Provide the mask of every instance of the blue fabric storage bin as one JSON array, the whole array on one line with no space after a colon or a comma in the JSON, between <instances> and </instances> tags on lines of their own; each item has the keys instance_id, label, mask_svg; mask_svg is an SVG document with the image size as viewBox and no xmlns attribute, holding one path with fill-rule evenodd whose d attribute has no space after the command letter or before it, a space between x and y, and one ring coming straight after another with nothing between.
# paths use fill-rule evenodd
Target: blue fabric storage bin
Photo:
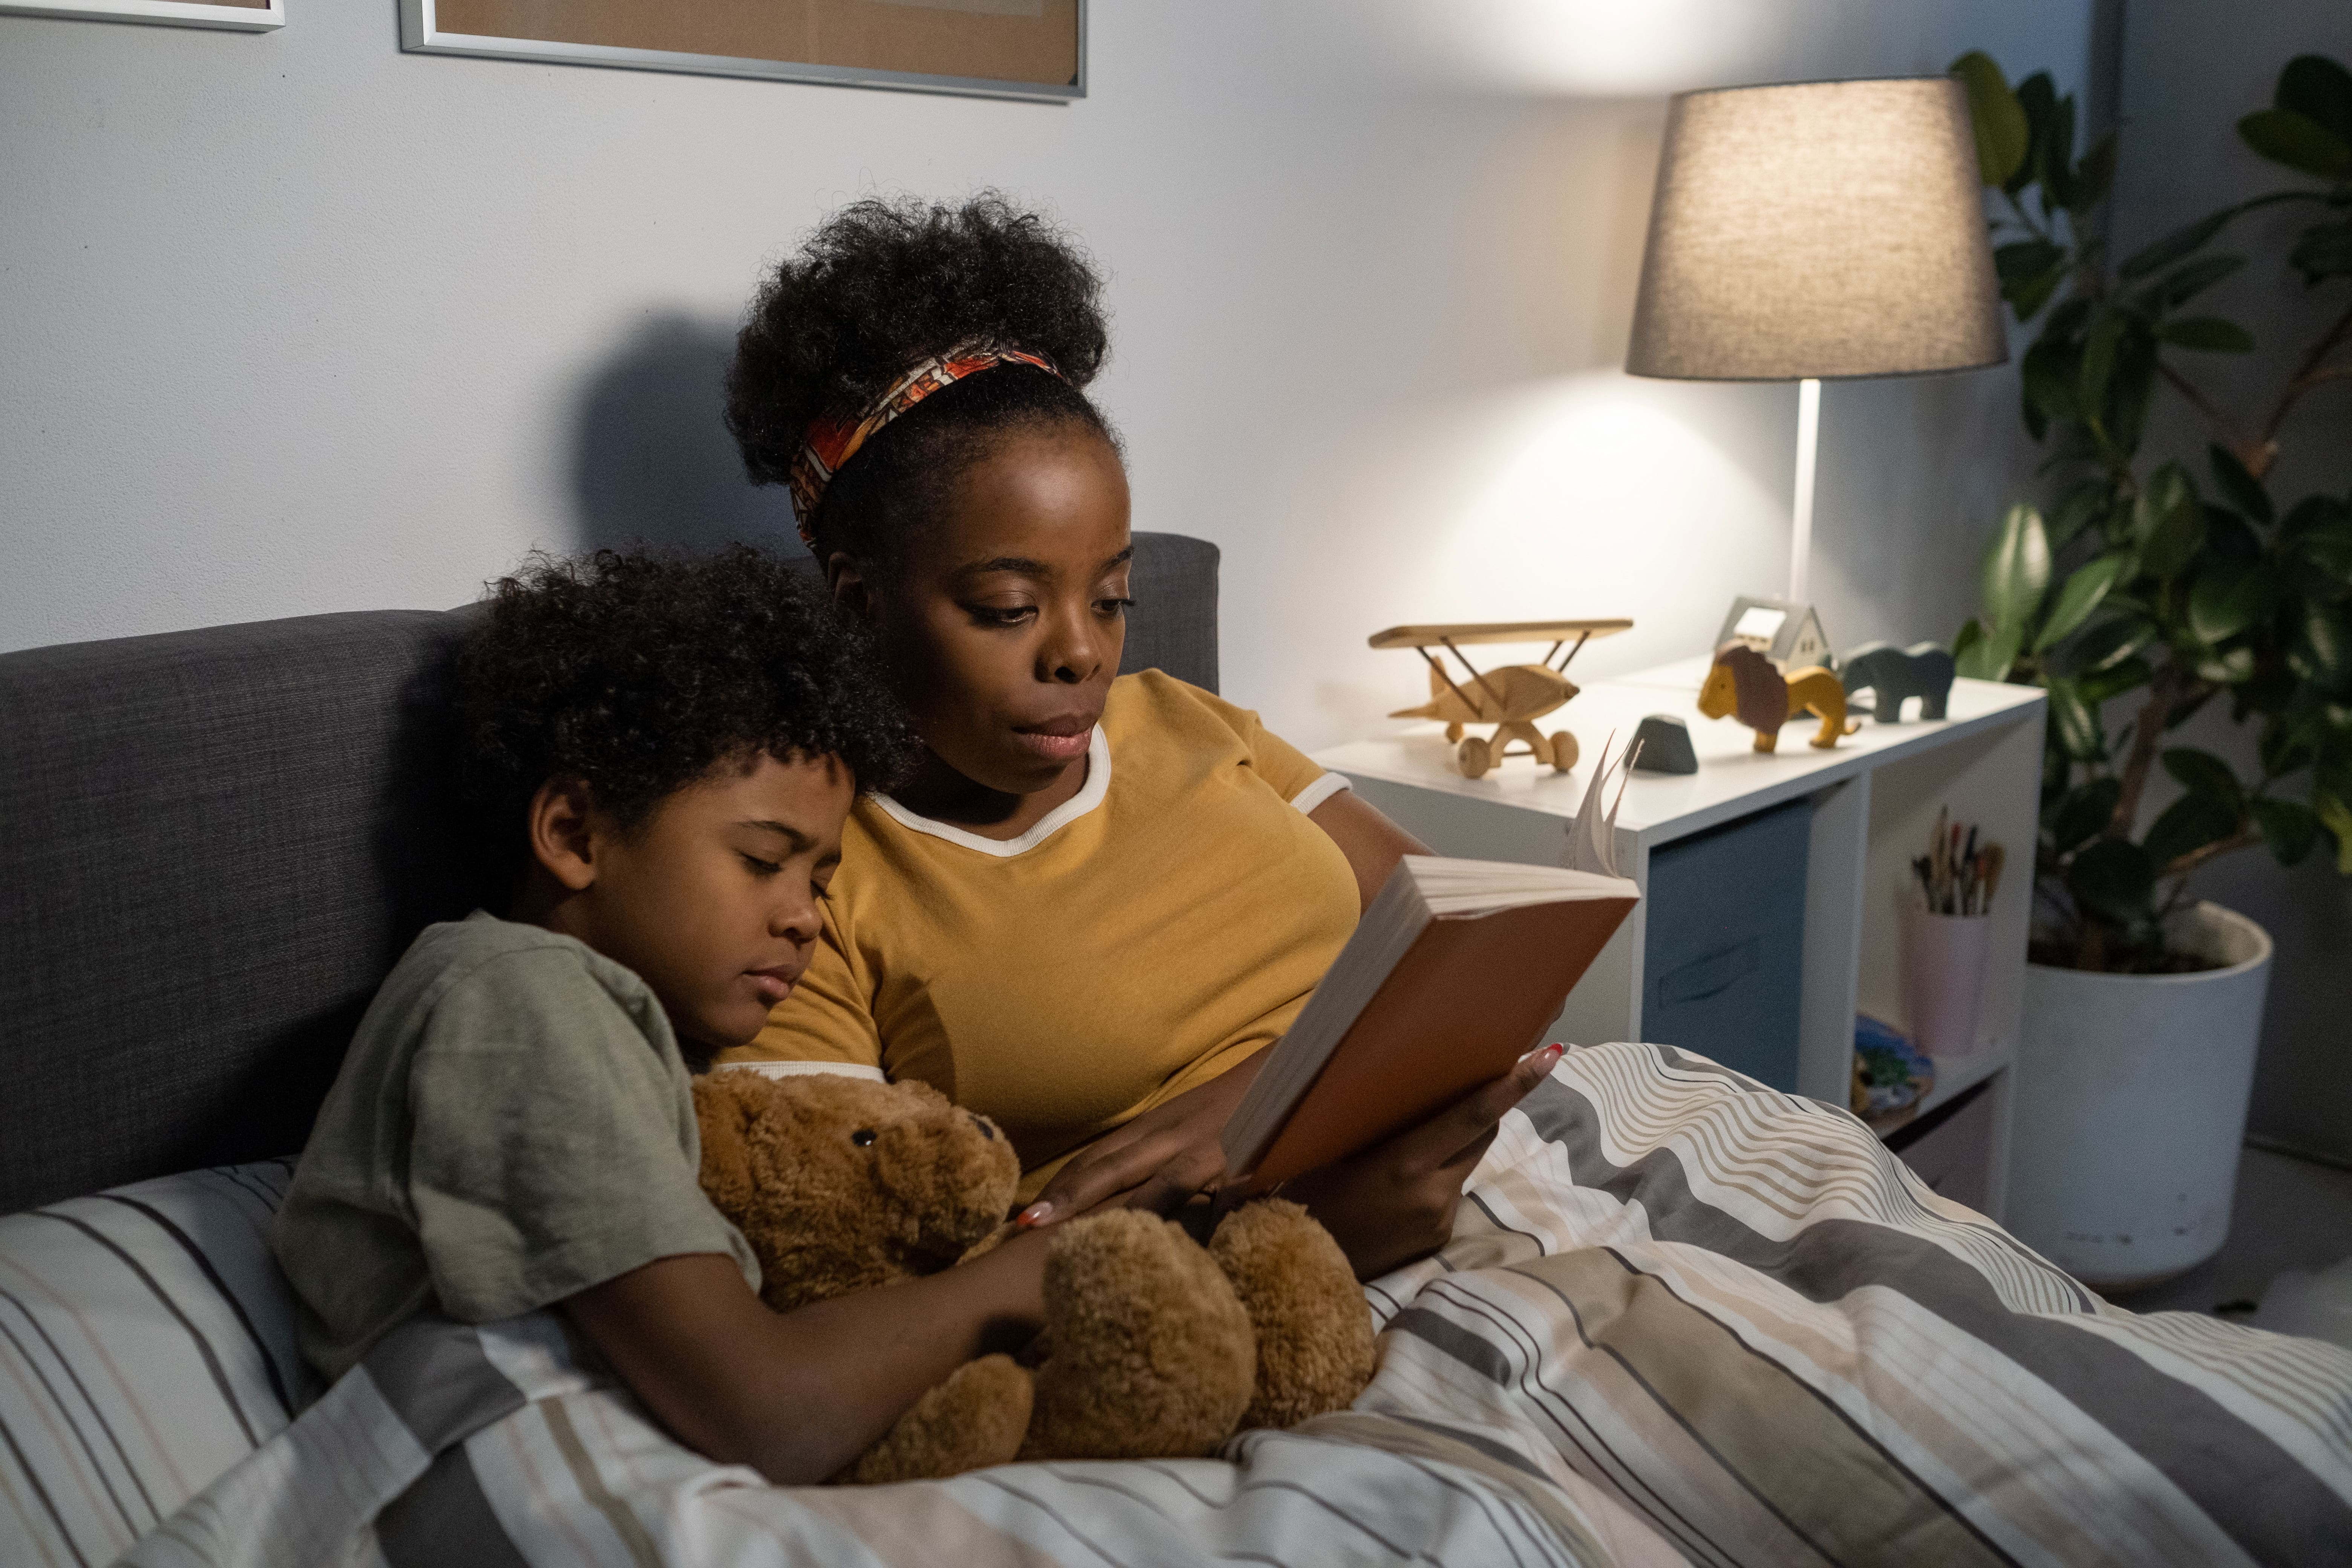
<instances>
[{"instance_id":1,"label":"blue fabric storage bin","mask_svg":"<svg viewBox=\"0 0 2352 1568\"><path fill-rule=\"evenodd\" d=\"M1803 934L1811 805L1801 799L1661 847L1649 856L1642 1038L1696 1052L1780 1089L1795 1091L1799 1059Z\"/></svg>"}]
</instances>

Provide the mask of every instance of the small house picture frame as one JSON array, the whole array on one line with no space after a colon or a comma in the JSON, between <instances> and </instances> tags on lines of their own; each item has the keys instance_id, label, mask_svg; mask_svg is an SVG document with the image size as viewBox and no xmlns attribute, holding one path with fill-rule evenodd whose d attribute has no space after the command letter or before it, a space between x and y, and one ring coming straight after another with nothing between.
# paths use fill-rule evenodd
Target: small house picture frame
<instances>
[{"instance_id":1,"label":"small house picture frame","mask_svg":"<svg viewBox=\"0 0 2352 1568\"><path fill-rule=\"evenodd\" d=\"M1790 600L1743 595L1735 599L1716 638L1716 648L1736 642L1756 649L1782 672L1811 666L1829 667L1833 663L1830 646L1813 606Z\"/></svg>"}]
</instances>

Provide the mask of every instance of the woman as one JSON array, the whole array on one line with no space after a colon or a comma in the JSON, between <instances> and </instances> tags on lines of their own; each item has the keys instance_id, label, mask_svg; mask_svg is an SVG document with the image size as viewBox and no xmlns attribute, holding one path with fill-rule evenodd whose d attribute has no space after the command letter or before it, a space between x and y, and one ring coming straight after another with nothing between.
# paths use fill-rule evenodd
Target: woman
<instances>
[{"instance_id":1,"label":"woman","mask_svg":"<svg viewBox=\"0 0 2352 1568\"><path fill-rule=\"evenodd\" d=\"M1129 494L1117 437L1084 393L1108 348L1096 276L1044 223L987 197L957 209L866 202L839 214L769 279L752 308L729 381L729 418L755 480L786 483L839 611L867 631L928 748L910 784L856 806L815 960L757 1041L728 1061L820 1062L925 1080L1005 1127L1022 1153L1033 1225L1117 1201L1170 1210L1215 1184L1223 1122L1401 856L1425 849L1244 710L1157 671L1117 679L1128 604ZM1463 1184L1506 1112L1557 1059L1540 1053L1425 1124L1286 1188L1327 1225L1366 1279L1426 1253L1446 1239Z\"/></svg>"}]
</instances>

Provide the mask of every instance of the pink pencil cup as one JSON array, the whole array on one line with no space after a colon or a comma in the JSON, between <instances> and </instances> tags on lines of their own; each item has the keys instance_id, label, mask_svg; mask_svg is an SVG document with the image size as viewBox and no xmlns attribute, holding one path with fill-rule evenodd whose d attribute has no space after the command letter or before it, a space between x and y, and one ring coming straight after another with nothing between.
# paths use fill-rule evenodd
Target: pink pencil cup
<instances>
[{"instance_id":1,"label":"pink pencil cup","mask_svg":"<svg viewBox=\"0 0 2352 1568\"><path fill-rule=\"evenodd\" d=\"M1989 917L1946 915L1914 907L1908 910L1905 945L1904 995L1913 1044L1931 1057L1958 1057L1975 1050L1988 948Z\"/></svg>"}]
</instances>

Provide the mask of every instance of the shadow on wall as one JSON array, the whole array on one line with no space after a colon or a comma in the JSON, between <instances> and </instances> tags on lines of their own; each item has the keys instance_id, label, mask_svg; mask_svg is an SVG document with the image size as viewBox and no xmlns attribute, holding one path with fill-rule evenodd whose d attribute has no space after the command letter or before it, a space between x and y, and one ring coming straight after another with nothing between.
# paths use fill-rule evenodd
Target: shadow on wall
<instances>
[{"instance_id":1,"label":"shadow on wall","mask_svg":"<svg viewBox=\"0 0 2352 1568\"><path fill-rule=\"evenodd\" d=\"M706 549L738 540L800 553L789 497L782 486L755 487L747 481L737 447L723 421L723 375L734 348L734 329L674 312L651 315L586 382L578 402L571 469L579 549L595 548L635 540Z\"/></svg>"}]
</instances>

